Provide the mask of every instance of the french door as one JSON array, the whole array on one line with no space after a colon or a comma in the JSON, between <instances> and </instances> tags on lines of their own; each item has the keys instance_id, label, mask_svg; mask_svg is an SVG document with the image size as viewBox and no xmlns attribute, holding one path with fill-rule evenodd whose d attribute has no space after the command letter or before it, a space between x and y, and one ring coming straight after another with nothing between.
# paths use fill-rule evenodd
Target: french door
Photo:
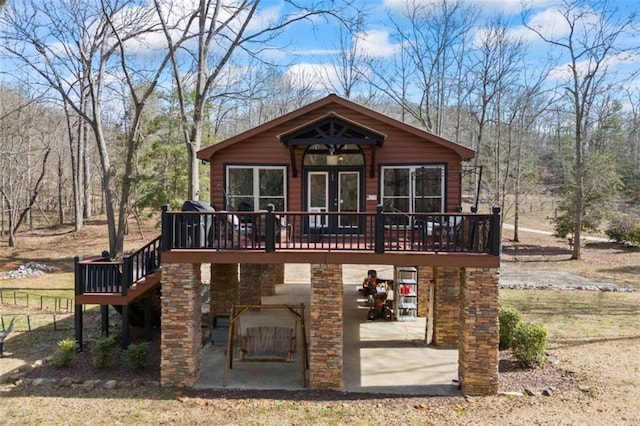
<instances>
[{"instance_id":1,"label":"french door","mask_svg":"<svg viewBox=\"0 0 640 426\"><path fill-rule=\"evenodd\" d=\"M361 231L362 222L361 218L354 214L361 211L362 203L361 172L356 170L337 170L315 170L307 172L307 198L306 203L308 212L318 213L310 216L308 226L310 232L333 233L355 233ZM324 212L333 212L344 213L337 215L323 215Z\"/></svg>"}]
</instances>

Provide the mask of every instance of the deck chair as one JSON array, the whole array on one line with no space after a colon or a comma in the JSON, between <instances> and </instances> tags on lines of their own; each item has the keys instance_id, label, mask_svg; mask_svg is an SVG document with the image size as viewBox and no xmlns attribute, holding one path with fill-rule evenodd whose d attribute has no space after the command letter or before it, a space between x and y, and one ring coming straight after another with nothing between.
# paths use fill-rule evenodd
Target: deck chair
<instances>
[{"instance_id":1,"label":"deck chair","mask_svg":"<svg viewBox=\"0 0 640 426\"><path fill-rule=\"evenodd\" d=\"M4 345L5 340L11 332L13 328L15 319L15 315L11 321L8 327L4 331L0 333L0 357L4 356L3 355Z\"/></svg>"},{"instance_id":2,"label":"deck chair","mask_svg":"<svg viewBox=\"0 0 640 426\"><path fill-rule=\"evenodd\" d=\"M231 226L232 231L235 235L234 240L240 240L251 239L253 235L253 224L249 221L245 221L241 220L239 216L235 214L228 214L227 218Z\"/></svg>"},{"instance_id":3,"label":"deck chair","mask_svg":"<svg viewBox=\"0 0 640 426\"><path fill-rule=\"evenodd\" d=\"M270 326L247 327L246 335L242 337L241 346L241 360L246 361L270 361L289 362L295 360L296 343L295 330L294 328Z\"/></svg>"}]
</instances>

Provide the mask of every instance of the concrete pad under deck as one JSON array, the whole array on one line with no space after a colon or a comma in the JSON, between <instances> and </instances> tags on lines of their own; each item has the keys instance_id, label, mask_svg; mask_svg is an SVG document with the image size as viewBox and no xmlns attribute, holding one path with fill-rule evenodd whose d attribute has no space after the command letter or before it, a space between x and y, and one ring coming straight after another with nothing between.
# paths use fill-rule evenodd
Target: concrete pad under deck
<instances>
[{"instance_id":1,"label":"concrete pad under deck","mask_svg":"<svg viewBox=\"0 0 640 426\"><path fill-rule=\"evenodd\" d=\"M393 267L378 265L345 265L343 269L344 295L344 385L346 391L351 392L427 395L457 395L461 392L452 385L452 380L458 378L458 351L454 349L443 349L425 346L423 342L426 319L420 318L416 321L366 321L367 308L357 300L362 297L357 291L368 269L377 269L379 277L393 278ZM228 389L278 389L297 390L304 389L302 381L302 339L298 330L296 360L292 362L234 362L232 369L228 371ZM309 316L310 278L308 264L287 264L285 270L285 284L276 285L276 295L262 298L262 304L282 304L297 305L304 302L308 335ZM203 348L201 376L193 388L223 388L223 378L226 347L208 344ZM291 315L282 310L263 310L246 313L241 320L241 328L259 324L293 327L295 323Z\"/></svg>"}]
</instances>

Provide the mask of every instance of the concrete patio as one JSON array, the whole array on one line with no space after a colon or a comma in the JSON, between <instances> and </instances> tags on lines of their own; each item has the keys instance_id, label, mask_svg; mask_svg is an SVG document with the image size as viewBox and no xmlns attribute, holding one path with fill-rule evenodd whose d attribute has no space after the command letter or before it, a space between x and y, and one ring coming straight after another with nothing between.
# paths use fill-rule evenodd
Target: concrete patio
<instances>
[{"instance_id":1,"label":"concrete patio","mask_svg":"<svg viewBox=\"0 0 640 426\"><path fill-rule=\"evenodd\" d=\"M426 318L419 318L415 321L366 321L367 307L363 305L360 294L357 290L369 269L377 269L379 277L393 278L393 267L381 265L344 265L343 272L344 294L344 329L343 374L345 391L353 392L423 395L456 395L461 393L451 381L458 378L458 351L454 349L440 349L423 345ZM296 360L292 362L233 362L233 368L228 371L228 389L276 389L297 390L304 389L302 377L302 339L298 329ZM263 297L262 304L305 305L306 324L309 324L310 277L308 264L287 264L285 268L285 283L276 286L276 296ZM223 379L226 347L206 344L202 353L202 373L194 388L223 388ZM295 327L295 319L284 310L264 310L245 313L240 322L241 331L250 325L263 324L276 326Z\"/></svg>"}]
</instances>

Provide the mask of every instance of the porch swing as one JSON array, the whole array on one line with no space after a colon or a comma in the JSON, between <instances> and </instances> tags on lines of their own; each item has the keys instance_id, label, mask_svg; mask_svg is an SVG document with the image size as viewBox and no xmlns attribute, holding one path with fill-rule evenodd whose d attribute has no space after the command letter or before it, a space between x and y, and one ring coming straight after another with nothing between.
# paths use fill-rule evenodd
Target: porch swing
<instances>
[{"instance_id":1,"label":"porch swing","mask_svg":"<svg viewBox=\"0 0 640 426\"><path fill-rule=\"evenodd\" d=\"M297 337L299 329L302 340L301 374L303 387L307 386L306 371L309 367L308 362L307 344L304 309L304 304L291 306L286 304L238 305L232 304L227 343L226 357L223 380L223 385L228 386L228 370L233 368L233 362L294 362L297 348ZM291 315L294 321L293 327L266 325L249 326L243 331L241 324L241 319L247 312L267 309L284 310Z\"/></svg>"}]
</instances>

